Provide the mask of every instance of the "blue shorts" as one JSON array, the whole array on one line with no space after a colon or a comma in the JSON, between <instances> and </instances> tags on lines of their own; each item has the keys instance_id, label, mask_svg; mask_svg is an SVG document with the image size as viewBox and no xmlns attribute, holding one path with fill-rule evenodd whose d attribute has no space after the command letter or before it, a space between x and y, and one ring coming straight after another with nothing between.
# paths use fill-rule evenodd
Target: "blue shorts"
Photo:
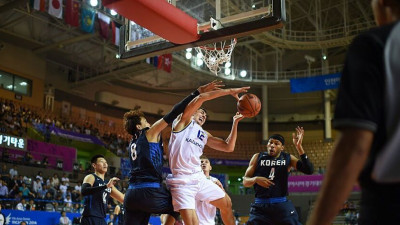
<instances>
[{"instance_id":1,"label":"blue shorts","mask_svg":"<svg viewBox=\"0 0 400 225\"><path fill-rule=\"evenodd\" d=\"M247 223L249 225L302 225L299 221L297 212L295 208L290 200L287 200L283 202L271 203L251 203L250 215L249 219Z\"/></svg>"},{"instance_id":2,"label":"blue shorts","mask_svg":"<svg viewBox=\"0 0 400 225\"><path fill-rule=\"evenodd\" d=\"M124 202L125 214L125 218L124 220L126 225L148 225L151 214L169 214L174 216L176 220L179 216L179 212L174 212L172 202L172 198L170 192L163 186L157 183L142 183L134 185L131 184L125 195Z\"/></svg>"}]
</instances>

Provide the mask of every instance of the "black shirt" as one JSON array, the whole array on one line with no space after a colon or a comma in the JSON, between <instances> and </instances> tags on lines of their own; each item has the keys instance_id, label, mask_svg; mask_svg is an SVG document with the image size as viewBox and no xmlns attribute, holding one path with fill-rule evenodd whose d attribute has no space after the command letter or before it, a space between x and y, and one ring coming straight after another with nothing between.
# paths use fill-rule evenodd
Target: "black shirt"
<instances>
[{"instance_id":1,"label":"black shirt","mask_svg":"<svg viewBox=\"0 0 400 225\"><path fill-rule=\"evenodd\" d=\"M132 140L129 146L129 156L131 164L130 181L131 183L146 182L155 182L162 183L162 170L163 150L161 137L159 142L155 143L149 143L147 139L146 134L148 127L142 131L137 140Z\"/></svg>"},{"instance_id":2,"label":"black shirt","mask_svg":"<svg viewBox=\"0 0 400 225\"><path fill-rule=\"evenodd\" d=\"M347 128L349 127L369 130L374 133L374 137L370 152L366 164L359 177L360 184L363 192L369 193L367 195L363 194L363 202L368 202L372 200L373 202L380 201L388 202L392 199L400 199L400 183L394 184L378 184L371 179L371 174L377 155L387 141L385 121L384 96L385 85L384 56L384 50L385 44L394 24L384 26L375 28L356 37L350 47L347 56L341 80L333 125L337 129Z\"/></svg>"},{"instance_id":3,"label":"black shirt","mask_svg":"<svg viewBox=\"0 0 400 225\"><path fill-rule=\"evenodd\" d=\"M111 191L111 188L107 188L102 191L96 193L92 195L88 195L84 197L84 209L82 215L83 216L87 217L91 216L96 217L105 218L106 216L108 202ZM94 181L93 187L102 186L107 184L108 183L96 175L92 174L95 178L95 183Z\"/></svg>"},{"instance_id":4,"label":"black shirt","mask_svg":"<svg viewBox=\"0 0 400 225\"><path fill-rule=\"evenodd\" d=\"M261 152L258 156L257 161L257 165L254 173L254 177L257 176L265 177L272 181L276 185L272 185L268 188L265 188L257 184L254 185L255 193L255 198L270 198L283 197L288 195L288 178L289 174L288 169L290 166L290 154L283 152L280 153L279 157L275 158L269 155L268 152Z\"/></svg>"}]
</instances>

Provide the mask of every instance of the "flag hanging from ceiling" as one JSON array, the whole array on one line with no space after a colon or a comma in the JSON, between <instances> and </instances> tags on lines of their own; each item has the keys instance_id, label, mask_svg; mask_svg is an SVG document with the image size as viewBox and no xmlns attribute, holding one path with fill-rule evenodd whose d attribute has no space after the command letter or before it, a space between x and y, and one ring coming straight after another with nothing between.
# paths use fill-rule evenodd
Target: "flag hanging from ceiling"
<instances>
[{"instance_id":1,"label":"flag hanging from ceiling","mask_svg":"<svg viewBox=\"0 0 400 225\"><path fill-rule=\"evenodd\" d=\"M99 32L101 36L105 39L108 39L109 33L109 25L111 21L110 17L102 13L98 12L99 27Z\"/></svg>"},{"instance_id":2,"label":"flag hanging from ceiling","mask_svg":"<svg viewBox=\"0 0 400 225\"><path fill-rule=\"evenodd\" d=\"M119 46L120 42L120 30L121 24L119 24L113 21L112 24L112 35L113 33L112 41L115 45Z\"/></svg>"},{"instance_id":3,"label":"flag hanging from ceiling","mask_svg":"<svg viewBox=\"0 0 400 225\"><path fill-rule=\"evenodd\" d=\"M35 0L31 1L33 4L32 3L33 9L40 11L43 11L44 13L45 9L45 0Z\"/></svg>"},{"instance_id":4,"label":"flag hanging from ceiling","mask_svg":"<svg viewBox=\"0 0 400 225\"><path fill-rule=\"evenodd\" d=\"M57 17L58 18L62 18L63 9L62 6L62 0L50 0L49 3L48 13L53 16Z\"/></svg>"},{"instance_id":5,"label":"flag hanging from ceiling","mask_svg":"<svg viewBox=\"0 0 400 225\"><path fill-rule=\"evenodd\" d=\"M66 4L65 21L66 23L72 26L77 27L79 26L79 15L80 3L74 0L66 0Z\"/></svg>"},{"instance_id":6,"label":"flag hanging from ceiling","mask_svg":"<svg viewBox=\"0 0 400 225\"><path fill-rule=\"evenodd\" d=\"M158 57L158 64L157 68L159 69L163 69L165 71L169 73L171 72L172 62L172 54L165 54Z\"/></svg>"},{"instance_id":7,"label":"flag hanging from ceiling","mask_svg":"<svg viewBox=\"0 0 400 225\"><path fill-rule=\"evenodd\" d=\"M94 27L95 11L90 10L92 9L83 8L82 6L81 11L81 29L86 32L91 33L95 32L94 31Z\"/></svg>"}]
</instances>

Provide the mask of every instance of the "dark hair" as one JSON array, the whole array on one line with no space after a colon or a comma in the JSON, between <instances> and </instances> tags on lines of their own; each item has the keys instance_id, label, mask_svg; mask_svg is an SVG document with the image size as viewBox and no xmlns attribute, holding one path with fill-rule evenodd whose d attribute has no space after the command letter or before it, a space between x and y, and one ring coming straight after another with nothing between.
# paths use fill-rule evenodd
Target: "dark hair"
<instances>
[{"instance_id":1,"label":"dark hair","mask_svg":"<svg viewBox=\"0 0 400 225\"><path fill-rule=\"evenodd\" d=\"M197 110L203 110L205 112L207 120L209 117L208 113L206 109L202 107L201 107Z\"/></svg>"},{"instance_id":2,"label":"dark hair","mask_svg":"<svg viewBox=\"0 0 400 225\"><path fill-rule=\"evenodd\" d=\"M136 125L140 124L141 122L141 117L144 117L144 113L138 110L132 110L130 111L125 113L123 117L123 124L125 131L126 131L130 134L133 135L135 134L137 130Z\"/></svg>"},{"instance_id":3,"label":"dark hair","mask_svg":"<svg viewBox=\"0 0 400 225\"><path fill-rule=\"evenodd\" d=\"M91 158L91 163L97 163L97 159L100 158L104 158L104 156L100 154L98 154L96 155Z\"/></svg>"},{"instance_id":4,"label":"dark hair","mask_svg":"<svg viewBox=\"0 0 400 225\"><path fill-rule=\"evenodd\" d=\"M204 154L200 156L200 159L205 159L209 160L209 158L205 155Z\"/></svg>"},{"instance_id":5,"label":"dark hair","mask_svg":"<svg viewBox=\"0 0 400 225\"><path fill-rule=\"evenodd\" d=\"M268 139L268 141L271 139L279 140L282 144L283 145L285 144L285 140L283 136L279 134L275 134L271 135Z\"/></svg>"}]
</instances>

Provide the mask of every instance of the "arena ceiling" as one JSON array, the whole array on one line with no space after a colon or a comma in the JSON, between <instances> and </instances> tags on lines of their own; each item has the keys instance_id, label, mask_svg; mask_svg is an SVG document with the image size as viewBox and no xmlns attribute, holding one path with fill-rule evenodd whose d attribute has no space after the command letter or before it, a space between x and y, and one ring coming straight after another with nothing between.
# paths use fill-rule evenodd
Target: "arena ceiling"
<instances>
[{"instance_id":1,"label":"arena ceiling","mask_svg":"<svg viewBox=\"0 0 400 225\"><path fill-rule=\"evenodd\" d=\"M369 1L345 0L286 0L287 21L283 29L262 33L240 38L234 52L235 65L240 69L251 70L255 73L270 72L277 73L273 79L257 82L253 79L233 80L224 80L228 86L248 85L252 87L252 92L261 97L261 86L265 84L268 88L268 111L272 114L323 114L323 92L317 92L298 94L291 94L288 79L293 76L319 75L323 73L320 69L324 64L326 68L326 73L339 71L342 64L347 48L354 36L374 25L372 14ZM169 95L172 102L184 95L198 86L216 78L224 79L223 76L217 77L206 71L192 68L178 52L174 54L172 69L172 73L167 73L148 64L144 60L133 62L127 62L117 59L118 48L109 41L102 39L98 33L89 34L82 31L78 28L67 25L64 21L51 16L46 12L40 12L30 9L28 0L0 0L0 42L6 42L29 50L46 60L48 64L59 68L76 78L75 82L69 83L66 91L74 91L78 93L83 93L95 83L107 86L110 90L123 88L132 89L135 98L154 101L166 101L155 98L150 100L144 93L163 93ZM235 105L227 105L222 101L216 101L209 104L214 112L227 112L235 110ZM241 2L246 0L229 0L229 7L239 6ZM305 59L306 54L315 59L312 63ZM331 92L331 98L335 98L335 92ZM323 59L324 54L328 59Z\"/></svg>"}]
</instances>

